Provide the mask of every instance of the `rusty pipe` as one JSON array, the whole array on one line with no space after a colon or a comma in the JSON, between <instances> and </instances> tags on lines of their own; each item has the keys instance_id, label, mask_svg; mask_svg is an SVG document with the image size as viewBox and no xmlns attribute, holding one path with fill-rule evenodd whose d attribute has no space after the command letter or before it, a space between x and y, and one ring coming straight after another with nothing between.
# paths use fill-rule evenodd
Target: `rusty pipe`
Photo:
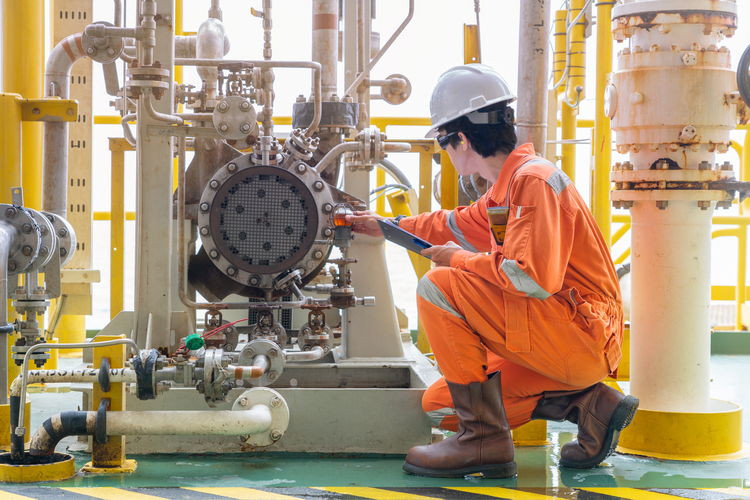
<instances>
[{"instance_id":1,"label":"rusty pipe","mask_svg":"<svg viewBox=\"0 0 750 500\"><path fill-rule=\"evenodd\" d=\"M337 92L338 37L339 5L338 0L313 0L312 5L312 60L321 64L322 71L321 76L322 101L330 101L332 94ZM314 87L310 92L315 93Z\"/></svg>"},{"instance_id":2,"label":"rusty pipe","mask_svg":"<svg viewBox=\"0 0 750 500\"><path fill-rule=\"evenodd\" d=\"M536 0L522 0L520 16L520 32L518 76L517 127L518 144L532 143L536 152L544 153L546 145L547 117L547 102L548 96L547 85L549 70L549 25L551 17L551 4Z\"/></svg>"},{"instance_id":3,"label":"rusty pipe","mask_svg":"<svg viewBox=\"0 0 750 500\"><path fill-rule=\"evenodd\" d=\"M364 68L357 76L345 93L345 94L350 96L353 91L358 88L364 79L385 53L386 52L412 19L414 12L414 0L409 0L409 11L405 19L398 28L391 36L383 47L379 51L376 55Z\"/></svg>"},{"instance_id":4,"label":"rusty pipe","mask_svg":"<svg viewBox=\"0 0 750 500\"><path fill-rule=\"evenodd\" d=\"M43 176L42 189L43 211L49 212L67 219L67 207L69 132L68 122L45 122L43 129ZM63 99L69 99L70 79L70 73L75 62L85 57L82 41L82 34L78 33L63 39L52 51L46 65L45 72L44 93L45 97L59 97Z\"/></svg>"}]
</instances>

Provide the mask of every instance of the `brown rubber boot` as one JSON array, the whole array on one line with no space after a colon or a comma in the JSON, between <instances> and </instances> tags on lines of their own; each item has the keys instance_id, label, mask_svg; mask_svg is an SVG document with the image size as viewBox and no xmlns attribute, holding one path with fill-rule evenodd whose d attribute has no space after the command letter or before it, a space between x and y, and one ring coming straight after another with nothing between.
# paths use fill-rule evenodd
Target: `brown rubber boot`
<instances>
[{"instance_id":1,"label":"brown rubber boot","mask_svg":"<svg viewBox=\"0 0 750 500\"><path fill-rule=\"evenodd\" d=\"M593 468L613 452L617 445L620 432L631 423L640 402L632 396L626 396L601 382L586 389L579 391L546 392L531 415L532 420L540 419L558 421L566 420L578 424L577 439L565 444L561 451L560 466L582 469Z\"/></svg>"},{"instance_id":2,"label":"brown rubber boot","mask_svg":"<svg viewBox=\"0 0 750 500\"><path fill-rule=\"evenodd\" d=\"M468 385L460 385L447 382L459 421L459 428L457 433L445 440L435 444L414 447L408 453L403 468L408 473L421 476L453 478L480 473L486 478L509 478L517 474L512 437L502 401L501 380L500 371L483 383L476 382Z\"/></svg>"}]
</instances>

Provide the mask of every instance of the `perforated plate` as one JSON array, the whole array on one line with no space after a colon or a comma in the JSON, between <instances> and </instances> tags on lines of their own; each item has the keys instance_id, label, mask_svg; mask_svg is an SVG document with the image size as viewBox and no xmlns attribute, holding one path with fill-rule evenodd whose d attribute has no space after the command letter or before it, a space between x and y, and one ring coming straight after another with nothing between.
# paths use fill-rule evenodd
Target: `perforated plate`
<instances>
[{"instance_id":1,"label":"perforated plate","mask_svg":"<svg viewBox=\"0 0 750 500\"><path fill-rule=\"evenodd\" d=\"M313 245L318 225L317 209L311 192L300 179L282 168L263 166L242 171L226 181L218 190L211 208L210 227L216 247L230 263L247 272L266 274L285 270L302 260Z\"/></svg>"}]
</instances>

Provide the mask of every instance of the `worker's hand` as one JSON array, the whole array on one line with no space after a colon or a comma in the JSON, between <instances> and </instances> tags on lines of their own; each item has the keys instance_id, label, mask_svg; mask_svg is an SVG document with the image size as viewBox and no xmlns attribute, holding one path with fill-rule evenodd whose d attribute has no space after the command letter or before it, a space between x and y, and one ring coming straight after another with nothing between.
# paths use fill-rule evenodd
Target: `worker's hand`
<instances>
[{"instance_id":1,"label":"worker's hand","mask_svg":"<svg viewBox=\"0 0 750 500\"><path fill-rule=\"evenodd\" d=\"M421 251L421 255L430 257L435 266L450 267L451 256L456 252L463 249L459 245L454 242L450 241L443 245L435 245Z\"/></svg>"},{"instance_id":2,"label":"worker's hand","mask_svg":"<svg viewBox=\"0 0 750 500\"><path fill-rule=\"evenodd\" d=\"M355 222L352 228L353 232L375 237L382 237L383 235L378 224L377 220L383 220L387 219L371 211L358 211L351 215L347 215L345 220Z\"/></svg>"}]
</instances>

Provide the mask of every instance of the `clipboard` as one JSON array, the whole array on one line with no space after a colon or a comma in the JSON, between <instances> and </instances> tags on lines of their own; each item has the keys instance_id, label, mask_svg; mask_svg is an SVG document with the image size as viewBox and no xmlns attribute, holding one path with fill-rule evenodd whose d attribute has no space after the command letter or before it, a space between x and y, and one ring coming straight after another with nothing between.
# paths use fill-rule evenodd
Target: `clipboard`
<instances>
[{"instance_id":1,"label":"clipboard","mask_svg":"<svg viewBox=\"0 0 750 500\"><path fill-rule=\"evenodd\" d=\"M388 220L379 220L377 221L384 236L388 240L413 252L421 256L421 250L431 247L433 245L400 228ZM430 257L422 256L428 258Z\"/></svg>"}]
</instances>

